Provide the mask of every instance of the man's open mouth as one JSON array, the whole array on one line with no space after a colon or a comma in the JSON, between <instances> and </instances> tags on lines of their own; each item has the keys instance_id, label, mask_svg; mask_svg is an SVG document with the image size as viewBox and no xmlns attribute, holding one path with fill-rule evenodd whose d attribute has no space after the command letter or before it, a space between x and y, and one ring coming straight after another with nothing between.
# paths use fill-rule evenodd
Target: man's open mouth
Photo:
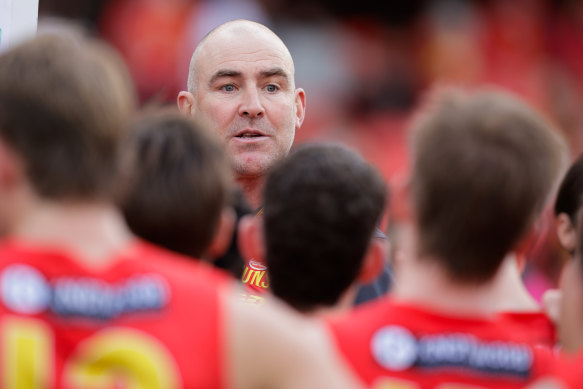
<instances>
[{"instance_id":1,"label":"man's open mouth","mask_svg":"<svg viewBox=\"0 0 583 389\"><path fill-rule=\"evenodd\" d=\"M236 134L235 135L236 138L245 139L250 139L262 137L265 137L265 134L260 131L252 129L245 129L247 130L243 130Z\"/></svg>"},{"instance_id":2,"label":"man's open mouth","mask_svg":"<svg viewBox=\"0 0 583 389\"><path fill-rule=\"evenodd\" d=\"M260 137L264 136L262 134L254 133L245 133L235 136L238 138L253 138Z\"/></svg>"}]
</instances>

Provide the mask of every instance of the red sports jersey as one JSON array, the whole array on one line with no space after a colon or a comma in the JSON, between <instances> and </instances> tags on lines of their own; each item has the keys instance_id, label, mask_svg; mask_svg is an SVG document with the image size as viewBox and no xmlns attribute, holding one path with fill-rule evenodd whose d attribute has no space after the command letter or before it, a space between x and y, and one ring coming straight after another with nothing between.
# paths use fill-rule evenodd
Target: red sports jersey
<instances>
[{"instance_id":1,"label":"red sports jersey","mask_svg":"<svg viewBox=\"0 0 583 389\"><path fill-rule=\"evenodd\" d=\"M445 315L420 308L383 299L356 310L345 316L331 319L329 323L339 348L356 372L369 387L377 389L439 389L520 388L550 371L554 358L549 349L534 346L513 335L514 326L481 318L465 318Z\"/></svg>"},{"instance_id":2,"label":"red sports jersey","mask_svg":"<svg viewBox=\"0 0 583 389\"><path fill-rule=\"evenodd\" d=\"M501 321L507 321L509 325L516 325L516 332L513 333L517 336L524 336L524 341L537 345L540 345L552 349L555 347L557 340L555 326L544 312L505 312L500 314Z\"/></svg>"},{"instance_id":3,"label":"red sports jersey","mask_svg":"<svg viewBox=\"0 0 583 389\"><path fill-rule=\"evenodd\" d=\"M553 377L562 384L564 388L575 389L579 389L583 388L583 354L581 351L577 356L571 356L563 355L557 360L555 373L553 373Z\"/></svg>"},{"instance_id":4,"label":"red sports jersey","mask_svg":"<svg viewBox=\"0 0 583 389\"><path fill-rule=\"evenodd\" d=\"M220 289L227 285L227 278L208 267L142 242L138 241L104 267L89 268L61 250L48 248L33 248L14 241L0 242L0 388L219 388L223 386L221 324L225 320L220 305Z\"/></svg>"}]
</instances>

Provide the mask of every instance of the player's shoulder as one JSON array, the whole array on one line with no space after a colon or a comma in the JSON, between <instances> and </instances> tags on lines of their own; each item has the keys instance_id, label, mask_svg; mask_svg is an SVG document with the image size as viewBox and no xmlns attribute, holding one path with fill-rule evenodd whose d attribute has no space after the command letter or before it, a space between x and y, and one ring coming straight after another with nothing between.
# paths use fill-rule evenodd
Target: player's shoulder
<instances>
[{"instance_id":1,"label":"player's shoulder","mask_svg":"<svg viewBox=\"0 0 583 389\"><path fill-rule=\"evenodd\" d=\"M553 356L549 349L537 347L514 333L515 325L505 325L494 318L440 311L429 307L393 301L387 299L332 320L328 320L338 348L362 379L369 384L385 377L387 385L394 379L410 380L425 387L439 381L445 373L456 382L483 385L493 373L505 378L493 387L519 387L550 372Z\"/></svg>"},{"instance_id":2,"label":"player's shoulder","mask_svg":"<svg viewBox=\"0 0 583 389\"><path fill-rule=\"evenodd\" d=\"M523 336L525 341L546 347L553 348L556 343L557 338L555 326L548 316L543 311L529 311L525 312L503 312L498 315L500 322L500 326L511 331L518 337Z\"/></svg>"},{"instance_id":3,"label":"player's shoulder","mask_svg":"<svg viewBox=\"0 0 583 389\"><path fill-rule=\"evenodd\" d=\"M340 331L347 331L352 333L355 328L376 330L377 328L392 325L407 327L414 331L433 331L433 328L437 329L468 325L466 324L475 325L479 321L463 317L450 316L428 308L394 300L390 297L385 297L357 307L351 311L327 318L327 323L333 330Z\"/></svg>"},{"instance_id":4,"label":"player's shoulder","mask_svg":"<svg viewBox=\"0 0 583 389\"><path fill-rule=\"evenodd\" d=\"M0 241L0 270L3 272L11 269L32 268L50 277L57 277L63 274L74 274L78 276L85 276L107 278L122 278L137 274L155 274L163 278L169 283L177 285L189 285L200 287L207 285L221 285L228 281L228 277L222 272L213 268L199 260L186 257L138 239L132 240L121 250L104 259L103 266L88 266L77 258L74 254L63 247L47 245L31 245L14 238L8 238Z\"/></svg>"},{"instance_id":5,"label":"player's shoulder","mask_svg":"<svg viewBox=\"0 0 583 389\"><path fill-rule=\"evenodd\" d=\"M136 240L130 250L124 253L124 258L120 261L130 267L132 266L143 271L151 271L162 275L170 281L181 282L194 286L211 285L222 285L229 282L230 278L222 271L213 267L199 259L189 257L170 251L166 249L141 240Z\"/></svg>"},{"instance_id":6,"label":"player's shoulder","mask_svg":"<svg viewBox=\"0 0 583 389\"><path fill-rule=\"evenodd\" d=\"M230 319L225 321L226 335L232 340L228 346L235 373L231 378L239 388L265 387L340 388L360 388L360 382L343 359L337 352L329 333L319 320L300 315L272 297L267 296L262 306L254 306L241 303L234 295L226 296L226 310ZM275 353L274 350L284 350Z\"/></svg>"},{"instance_id":7,"label":"player's shoulder","mask_svg":"<svg viewBox=\"0 0 583 389\"><path fill-rule=\"evenodd\" d=\"M583 376L580 371L583 367L583 352L579 353L574 355L561 355L555 360L552 376L557 384L557 388L563 388L578 389L583 387Z\"/></svg>"}]
</instances>

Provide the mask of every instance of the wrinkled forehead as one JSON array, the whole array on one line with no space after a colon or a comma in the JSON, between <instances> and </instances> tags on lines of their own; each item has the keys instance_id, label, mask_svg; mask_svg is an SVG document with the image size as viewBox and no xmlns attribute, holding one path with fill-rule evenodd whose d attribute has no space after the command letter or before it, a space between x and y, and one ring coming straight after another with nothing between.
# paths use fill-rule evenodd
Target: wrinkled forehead
<instances>
[{"instance_id":1,"label":"wrinkled forehead","mask_svg":"<svg viewBox=\"0 0 583 389\"><path fill-rule=\"evenodd\" d=\"M220 69L227 69L241 71L248 69L274 68L279 67L289 74L290 79L293 80L294 74L294 68L293 61L289 52L281 40L269 30L247 28L243 27L220 31L209 37L198 49L193 64L196 70L197 83L204 82Z\"/></svg>"}]
</instances>

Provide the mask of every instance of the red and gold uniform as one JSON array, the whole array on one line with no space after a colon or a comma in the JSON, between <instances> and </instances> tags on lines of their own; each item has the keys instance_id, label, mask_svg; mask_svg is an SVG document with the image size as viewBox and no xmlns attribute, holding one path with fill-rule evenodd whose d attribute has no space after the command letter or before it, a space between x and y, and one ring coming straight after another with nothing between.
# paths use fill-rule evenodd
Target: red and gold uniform
<instances>
[{"instance_id":1,"label":"red and gold uniform","mask_svg":"<svg viewBox=\"0 0 583 389\"><path fill-rule=\"evenodd\" d=\"M515 336L515 324L479 318L468 318L446 315L418 307L384 299L362 307L347 315L329 320L329 324L342 354L368 387L376 389L440 389L521 388L550 372L555 360L551 350L524 341L524 336Z\"/></svg>"},{"instance_id":2,"label":"red and gold uniform","mask_svg":"<svg viewBox=\"0 0 583 389\"><path fill-rule=\"evenodd\" d=\"M16 241L3 241L0 246L0 388L223 388L221 325L225 320L220 302L221 289L228 286L227 278L208 267L137 240L122 253L100 267L88 267L67 253L53 248L30 247Z\"/></svg>"}]
</instances>

